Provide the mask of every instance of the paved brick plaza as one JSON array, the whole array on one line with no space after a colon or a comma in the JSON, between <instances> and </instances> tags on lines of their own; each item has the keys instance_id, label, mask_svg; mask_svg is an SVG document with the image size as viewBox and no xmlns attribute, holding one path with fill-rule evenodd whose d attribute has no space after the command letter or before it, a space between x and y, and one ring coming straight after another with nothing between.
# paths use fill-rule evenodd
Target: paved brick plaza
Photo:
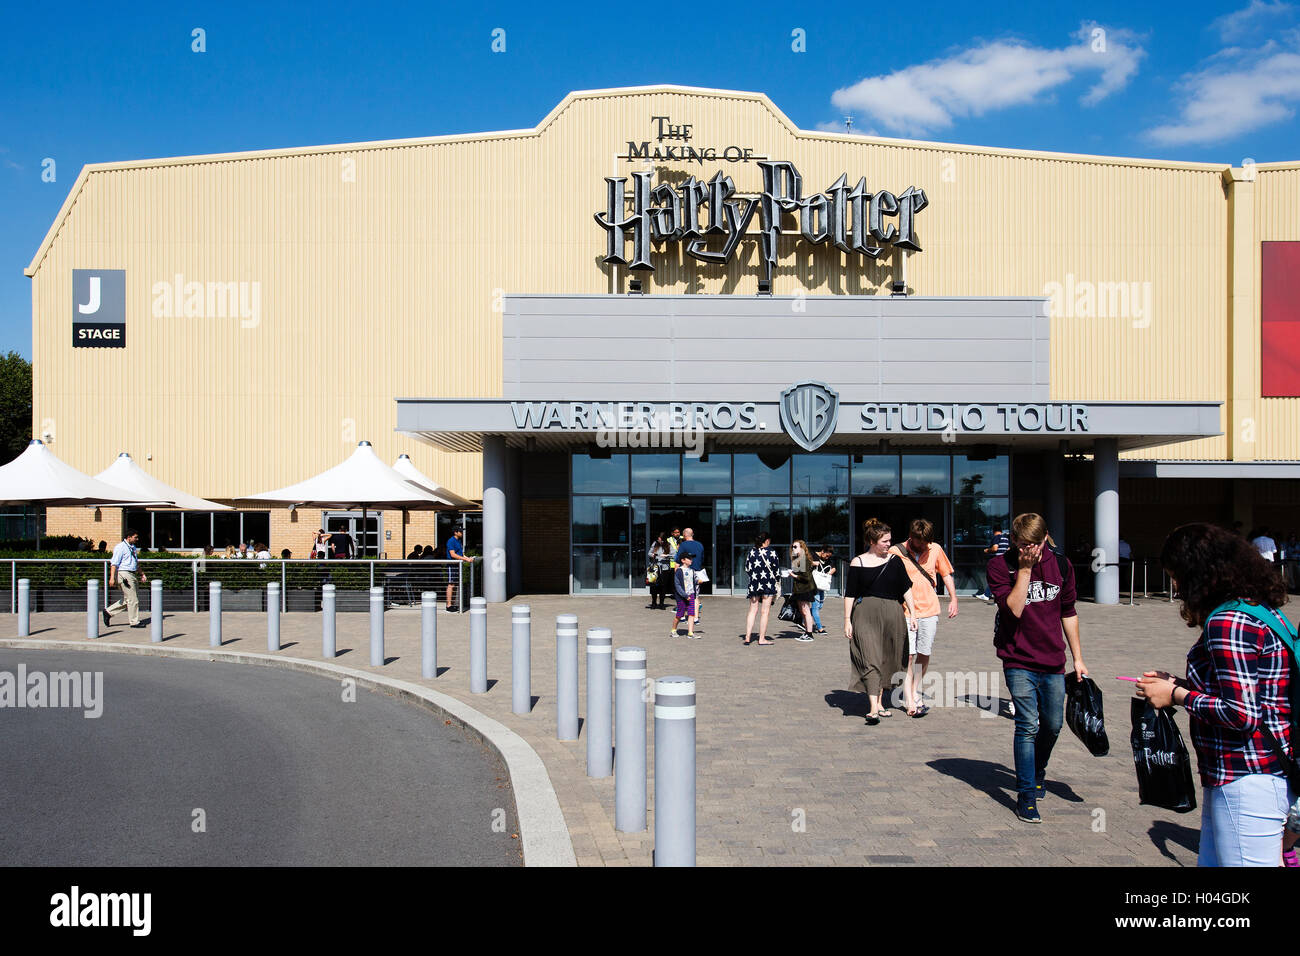
<instances>
[{"instance_id":1,"label":"paved brick plaza","mask_svg":"<svg viewBox=\"0 0 1300 956\"><path fill-rule=\"evenodd\" d=\"M932 668L961 676L964 686L947 681L929 716L910 720L901 709L875 727L864 726L866 698L844 691L850 680L847 643L833 633L805 646L781 630L776 647L742 646L739 639L746 605L742 598L706 597L701 641L668 638L671 611L651 611L643 598L543 597L515 599L533 606L533 713L526 717L510 713L509 607L489 609L489 692L468 693L468 615L439 614L439 690L465 701L524 736L543 758L560 800L580 865L649 865L654 822L645 834L618 834L613 828L613 778L592 781L585 776L585 738L563 743L555 740L554 621L556 613L576 612L582 635L589 626L611 626L615 645L645 645L651 675L685 674L698 680L698 860L701 865L827 864L1034 865L1195 865L1199 812L1183 815L1139 805L1129 746L1128 686L1111 678L1157 667L1179 672L1195 633L1183 626L1173 605L1152 598L1136 607L1080 605L1084 658L1106 697L1111 754L1093 758L1066 728L1052 760L1041 827L1015 820L1010 721L1002 704L996 717L976 706L978 692L1006 693L991 642L992 607L965 598L958 620L941 622ZM419 682L419 610L396 609L386 616L386 675ZM320 616L311 614L282 615L282 654L312 658L320 654ZM368 615L339 614L338 623L339 664L368 671ZM265 622L260 614L227 612L224 619L226 646L233 650L265 652ZM33 638L84 640L84 614L33 614ZM165 632L169 646L206 647L207 615L168 614ZM117 625L102 630L103 640L148 643L149 631ZM823 620L835 632L843 606L831 601ZM963 694L957 705L945 698L954 690Z\"/></svg>"}]
</instances>

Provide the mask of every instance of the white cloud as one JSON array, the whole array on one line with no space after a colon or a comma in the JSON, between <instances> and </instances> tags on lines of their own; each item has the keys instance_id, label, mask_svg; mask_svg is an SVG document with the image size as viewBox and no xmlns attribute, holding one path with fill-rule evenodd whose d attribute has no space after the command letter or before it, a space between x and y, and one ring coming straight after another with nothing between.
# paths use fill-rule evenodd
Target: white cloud
<instances>
[{"instance_id":1,"label":"white cloud","mask_svg":"<svg viewBox=\"0 0 1300 956\"><path fill-rule=\"evenodd\" d=\"M1249 35L1263 23L1275 16L1288 14L1292 9L1291 5L1279 0L1270 3L1265 0L1251 0L1248 6L1232 13L1221 16L1211 23L1211 28L1219 32L1221 40L1225 43L1233 43Z\"/></svg>"},{"instance_id":2,"label":"white cloud","mask_svg":"<svg viewBox=\"0 0 1300 956\"><path fill-rule=\"evenodd\" d=\"M1292 30L1282 35L1282 42L1270 40L1258 50L1231 48L1220 51L1206 60L1203 68L1184 77L1179 85L1183 101L1178 119L1148 130L1145 135L1152 141L1165 145L1205 144L1223 141L1294 117L1296 104L1300 102L1300 31Z\"/></svg>"},{"instance_id":3,"label":"white cloud","mask_svg":"<svg viewBox=\"0 0 1300 956\"><path fill-rule=\"evenodd\" d=\"M1146 135L1155 142L1168 145L1211 143L1231 138L1292 117L1296 113L1292 104L1300 100L1300 55L1293 53L1279 53L1235 70L1209 69L1193 75L1184 84L1189 93L1178 121L1152 128Z\"/></svg>"},{"instance_id":4,"label":"white cloud","mask_svg":"<svg viewBox=\"0 0 1300 956\"><path fill-rule=\"evenodd\" d=\"M1090 107L1126 86L1145 53L1129 31L1104 29L1092 24L1083 24L1072 45L1057 49L1030 46L1013 40L994 41L923 64L910 66L886 75L868 77L833 94L832 103L838 110L867 116L896 133L916 135L951 126L956 119L1033 102L1037 97L1085 74L1100 74L1080 102Z\"/></svg>"}]
</instances>

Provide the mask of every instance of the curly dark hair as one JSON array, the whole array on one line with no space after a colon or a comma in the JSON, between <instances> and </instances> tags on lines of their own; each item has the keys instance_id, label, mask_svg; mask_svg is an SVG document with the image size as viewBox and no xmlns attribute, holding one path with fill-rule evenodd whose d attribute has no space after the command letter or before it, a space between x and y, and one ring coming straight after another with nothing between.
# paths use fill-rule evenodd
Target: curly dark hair
<instances>
[{"instance_id":1,"label":"curly dark hair","mask_svg":"<svg viewBox=\"0 0 1300 956\"><path fill-rule=\"evenodd\" d=\"M1222 527L1204 523L1192 523L1180 526L1170 533L1163 546L1160 557L1161 564L1177 585L1177 595L1181 601L1181 615L1190 627L1201 627L1215 607L1229 600L1244 599L1279 609L1288 601L1287 590L1278 571L1248 540Z\"/></svg>"}]
</instances>

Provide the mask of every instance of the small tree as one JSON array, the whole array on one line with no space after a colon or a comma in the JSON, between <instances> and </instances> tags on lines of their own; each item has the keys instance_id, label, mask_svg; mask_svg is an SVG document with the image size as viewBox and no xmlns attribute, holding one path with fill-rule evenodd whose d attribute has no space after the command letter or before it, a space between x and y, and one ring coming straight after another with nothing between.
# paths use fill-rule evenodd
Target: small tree
<instances>
[{"instance_id":1,"label":"small tree","mask_svg":"<svg viewBox=\"0 0 1300 956\"><path fill-rule=\"evenodd\" d=\"M0 463L7 462L23 452L32 437L32 364L16 352L10 351L0 361L0 452L3 456Z\"/></svg>"}]
</instances>

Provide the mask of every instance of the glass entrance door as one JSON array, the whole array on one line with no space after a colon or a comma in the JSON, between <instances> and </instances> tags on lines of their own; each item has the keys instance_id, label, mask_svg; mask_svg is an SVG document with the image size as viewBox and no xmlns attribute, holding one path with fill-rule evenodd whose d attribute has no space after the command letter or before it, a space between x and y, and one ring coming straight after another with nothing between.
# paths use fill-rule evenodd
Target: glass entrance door
<instances>
[{"instance_id":1,"label":"glass entrance door","mask_svg":"<svg viewBox=\"0 0 1300 956\"><path fill-rule=\"evenodd\" d=\"M704 548L703 564L709 575L710 580L701 586L701 594L715 593L714 583L716 574L720 573L715 555L715 509L713 499L658 498L648 498L647 512L648 516L647 540L652 541L661 530L668 535L675 529L692 529L695 538ZM728 588L730 581L720 582L719 588Z\"/></svg>"},{"instance_id":2,"label":"glass entrance door","mask_svg":"<svg viewBox=\"0 0 1300 956\"><path fill-rule=\"evenodd\" d=\"M351 536L355 546L357 556L375 556L379 554L380 544L382 537L382 513L368 512L363 530L361 511L355 512L326 512L324 529L331 533L345 533Z\"/></svg>"},{"instance_id":3,"label":"glass entrance door","mask_svg":"<svg viewBox=\"0 0 1300 956\"><path fill-rule=\"evenodd\" d=\"M909 534L910 523L915 519L922 518L929 520L934 526L933 541L941 546L952 559L952 544L949 538L949 498L943 496L927 497L853 498L854 512L850 553L854 555L861 553L863 548L862 523L873 516L891 527L892 541L896 544L904 543Z\"/></svg>"}]
</instances>

